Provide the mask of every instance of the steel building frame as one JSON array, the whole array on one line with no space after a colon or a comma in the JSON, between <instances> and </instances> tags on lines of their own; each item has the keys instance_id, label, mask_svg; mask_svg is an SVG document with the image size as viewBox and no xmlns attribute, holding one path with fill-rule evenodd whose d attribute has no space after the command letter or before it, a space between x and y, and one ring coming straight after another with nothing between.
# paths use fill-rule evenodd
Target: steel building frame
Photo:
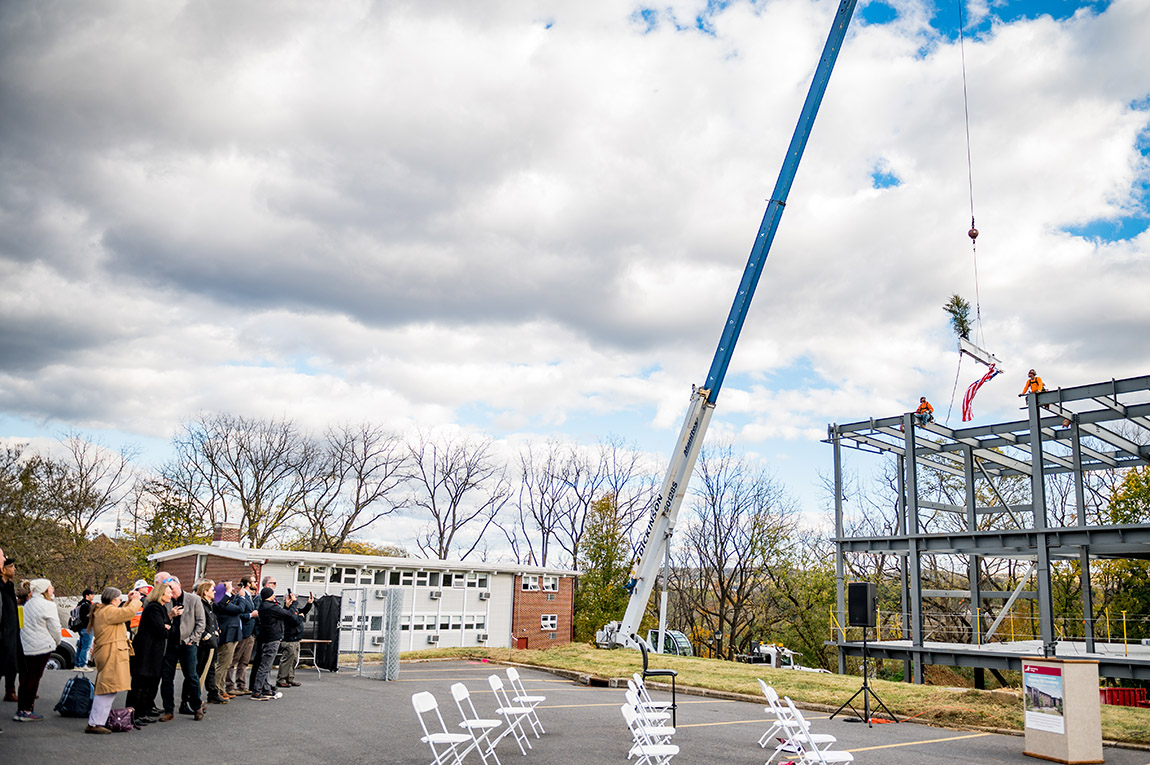
<instances>
[{"instance_id":1,"label":"steel building frame","mask_svg":"<svg viewBox=\"0 0 1150 765\"><path fill-rule=\"evenodd\" d=\"M1051 561L1078 560L1084 582L1089 582L1091 558L1150 559L1150 524L1097 526L1087 523L1084 478L1087 472L1150 465L1150 375L1026 395L1027 419L952 430L934 422L919 425L912 413L828 427L828 441L833 447L834 464L837 607L839 625L845 625L845 558L852 553L899 555L903 632L910 640L870 643L870 655L913 663L913 681L921 684L925 663L1018 670L1022 656L1059 654L1051 587ZM1010 647L1004 644L982 645L982 627L975 621L976 645L926 642L923 630L923 597L957 593L970 600L972 614L985 598L1006 596L980 590L979 563L983 557L1032 559L1037 592L1027 594L1037 600L1040 642ZM897 527L891 536L851 537L844 532L842 448L895 457L898 467ZM1082 606L1085 619L1085 643L1075 655L1099 659L1102 676L1150 679L1150 650L1116 656L1095 642L1091 587L1082 586ZM923 589L921 559L924 554L968 555L969 592L947 593ZM1047 506L1046 477L1061 473L1073 473L1077 514L1074 526L1052 526ZM965 492L964 506L931 502L919 497L919 468L937 469L961 478ZM1031 493L1030 504L1008 506L994 482L1008 476L1028 476ZM921 510L949 512L964 518L965 529L958 533L926 533L922 521ZM861 644L847 640L839 629L832 644L837 646L840 672L845 672L846 656L861 656ZM1009 517L1017 528L979 531L979 518L991 513ZM1000 503L989 508L976 505L976 478L984 479ZM1003 609L1004 614L1021 594L1021 584Z\"/></svg>"}]
</instances>

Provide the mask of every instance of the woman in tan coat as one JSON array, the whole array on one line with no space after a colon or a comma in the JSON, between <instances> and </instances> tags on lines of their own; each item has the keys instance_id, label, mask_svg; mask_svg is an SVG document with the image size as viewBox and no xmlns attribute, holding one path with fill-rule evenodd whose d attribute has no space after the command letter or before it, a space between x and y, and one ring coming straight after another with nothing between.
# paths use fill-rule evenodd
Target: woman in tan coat
<instances>
[{"instance_id":1,"label":"woman in tan coat","mask_svg":"<svg viewBox=\"0 0 1150 765\"><path fill-rule=\"evenodd\" d=\"M127 624L140 609L140 594L134 590L129 594L127 603L123 603L121 590L109 586L103 591L100 602L93 610L89 627L93 634L93 658L97 671L95 694L85 733L103 734L111 732L106 725L117 692L130 690L131 682L129 667L131 644L128 638Z\"/></svg>"}]
</instances>

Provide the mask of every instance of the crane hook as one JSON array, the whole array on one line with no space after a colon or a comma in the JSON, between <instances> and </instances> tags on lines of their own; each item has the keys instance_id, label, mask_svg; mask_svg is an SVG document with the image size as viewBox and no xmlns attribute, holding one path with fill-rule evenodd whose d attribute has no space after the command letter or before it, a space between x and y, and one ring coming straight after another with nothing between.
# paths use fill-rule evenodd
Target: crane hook
<instances>
[{"instance_id":1,"label":"crane hook","mask_svg":"<svg viewBox=\"0 0 1150 765\"><path fill-rule=\"evenodd\" d=\"M979 232L975 226L975 221L972 215L971 227L968 232L968 236L972 239L972 243L978 238Z\"/></svg>"}]
</instances>

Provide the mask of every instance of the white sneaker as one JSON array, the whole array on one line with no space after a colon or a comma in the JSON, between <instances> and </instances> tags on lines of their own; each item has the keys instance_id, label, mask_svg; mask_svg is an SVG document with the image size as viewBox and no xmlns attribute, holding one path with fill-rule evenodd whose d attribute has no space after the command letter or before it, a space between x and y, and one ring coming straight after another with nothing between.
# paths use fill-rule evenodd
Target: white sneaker
<instances>
[{"instance_id":1,"label":"white sneaker","mask_svg":"<svg viewBox=\"0 0 1150 765\"><path fill-rule=\"evenodd\" d=\"M273 695L268 697L268 698L275 699L279 699L283 697L283 693L278 691Z\"/></svg>"}]
</instances>

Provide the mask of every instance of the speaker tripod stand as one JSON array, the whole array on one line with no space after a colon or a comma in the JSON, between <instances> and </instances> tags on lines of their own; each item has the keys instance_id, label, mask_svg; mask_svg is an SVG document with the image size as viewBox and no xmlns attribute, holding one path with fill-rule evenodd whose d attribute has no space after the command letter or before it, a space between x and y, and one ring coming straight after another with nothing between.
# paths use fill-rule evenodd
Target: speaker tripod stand
<instances>
[{"instance_id":1,"label":"speaker tripod stand","mask_svg":"<svg viewBox=\"0 0 1150 765\"><path fill-rule=\"evenodd\" d=\"M865 721L869 727L873 727L871 716L871 706L870 701L872 696L876 704L876 710L880 707L896 723L900 722L884 703L875 691L870 688L868 678L868 653L867 638L868 628L863 627L863 682L861 688L837 709L830 717L831 720L848 706L860 721ZM862 704L864 708L864 714L860 715L853 703L860 694L862 695Z\"/></svg>"}]
</instances>

